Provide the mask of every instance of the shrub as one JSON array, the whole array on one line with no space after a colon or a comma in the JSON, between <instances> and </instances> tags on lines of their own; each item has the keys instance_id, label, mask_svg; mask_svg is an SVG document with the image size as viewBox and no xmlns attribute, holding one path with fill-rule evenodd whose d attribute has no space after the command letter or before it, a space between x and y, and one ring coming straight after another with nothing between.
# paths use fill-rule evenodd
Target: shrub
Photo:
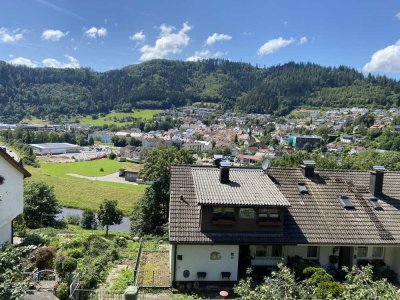
<instances>
[{"instance_id":1,"label":"shrub","mask_svg":"<svg viewBox=\"0 0 400 300\"><path fill-rule=\"evenodd\" d=\"M85 229L96 229L97 227L97 223L95 213L91 211L87 210L85 210L82 215L81 222L81 227Z\"/></svg>"},{"instance_id":2,"label":"shrub","mask_svg":"<svg viewBox=\"0 0 400 300\"><path fill-rule=\"evenodd\" d=\"M100 168L100 172L104 172L104 168Z\"/></svg>"},{"instance_id":3,"label":"shrub","mask_svg":"<svg viewBox=\"0 0 400 300\"><path fill-rule=\"evenodd\" d=\"M288 257L288 259L287 266L295 273L296 277L300 279L304 279L307 278L303 272L305 269L310 267L317 268L320 266L318 262L313 260L304 259L299 256L296 256L292 257Z\"/></svg>"},{"instance_id":4,"label":"shrub","mask_svg":"<svg viewBox=\"0 0 400 300\"><path fill-rule=\"evenodd\" d=\"M48 240L40 235L38 234L32 233L34 234L29 234L24 238L23 243L24 246L34 245L36 246L40 246L44 245L48 243Z\"/></svg>"},{"instance_id":5,"label":"shrub","mask_svg":"<svg viewBox=\"0 0 400 300\"><path fill-rule=\"evenodd\" d=\"M118 236L114 238L114 242L116 246L121 247L123 248L127 246L127 242L126 238L122 237L118 237Z\"/></svg>"},{"instance_id":6,"label":"shrub","mask_svg":"<svg viewBox=\"0 0 400 300\"><path fill-rule=\"evenodd\" d=\"M113 160L118 156L113 152L111 152L108 156L109 159Z\"/></svg>"},{"instance_id":7,"label":"shrub","mask_svg":"<svg viewBox=\"0 0 400 300\"><path fill-rule=\"evenodd\" d=\"M64 221L68 224L75 225L79 225L81 221L81 217L79 215L75 214L73 215L69 215L64 218Z\"/></svg>"},{"instance_id":8,"label":"shrub","mask_svg":"<svg viewBox=\"0 0 400 300\"><path fill-rule=\"evenodd\" d=\"M69 298L69 287L67 282L61 282L58 286L56 290L56 296L61 300L68 300Z\"/></svg>"},{"instance_id":9,"label":"shrub","mask_svg":"<svg viewBox=\"0 0 400 300\"><path fill-rule=\"evenodd\" d=\"M304 281L305 289L307 293L313 296L313 299L335 299L339 297L342 293L344 289L340 283L334 281L333 276L327 273L323 268L319 267L308 267L303 270L303 274L309 277Z\"/></svg>"},{"instance_id":10,"label":"shrub","mask_svg":"<svg viewBox=\"0 0 400 300\"><path fill-rule=\"evenodd\" d=\"M110 291L115 292L120 291L124 291L128 286L133 284L133 270L127 269L125 269L119 273L116 279L112 284L110 288Z\"/></svg>"},{"instance_id":11,"label":"shrub","mask_svg":"<svg viewBox=\"0 0 400 300\"><path fill-rule=\"evenodd\" d=\"M66 278L73 272L74 272L77 267L77 261L75 258L59 253L56 257L54 261L54 266L60 277L65 279Z\"/></svg>"},{"instance_id":12,"label":"shrub","mask_svg":"<svg viewBox=\"0 0 400 300\"><path fill-rule=\"evenodd\" d=\"M41 247L32 252L30 256L30 259L35 265L39 270L48 269L52 269L54 256L55 258L56 248L54 247Z\"/></svg>"}]
</instances>

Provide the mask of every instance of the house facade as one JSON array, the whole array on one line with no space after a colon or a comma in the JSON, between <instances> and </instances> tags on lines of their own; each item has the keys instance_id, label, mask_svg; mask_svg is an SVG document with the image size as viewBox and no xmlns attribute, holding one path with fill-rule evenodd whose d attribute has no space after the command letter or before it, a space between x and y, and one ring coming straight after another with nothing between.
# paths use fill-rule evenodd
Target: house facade
<instances>
[{"instance_id":1,"label":"house facade","mask_svg":"<svg viewBox=\"0 0 400 300\"><path fill-rule=\"evenodd\" d=\"M5 243L12 243L13 232L12 227L12 220L23 212L23 181L25 177L29 177L30 173L23 168L21 164L14 160L4 149L0 148L0 176L4 179L0 187L0 246Z\"/></svg>"},{"instance_id":2,"label":"house facade","mask_svg":"<svg viewBox=\"0 0 400 300\"><path fill-rule=\"evenodd\" d=\"M326 170L315 170L315 165L311 162L307 162L299 169L270 168L266 173L256 168L242 168L224 167L222 163L220 168L200 166L173 166L171 177L170 222L170 251L171 283L175 286L214 284L220 282L235 282L244 276L247 268L252 267L255 273L264 275L275 269L280 261L286 262L292 257L297 256L318 261L322 267L340 269L344 266L350 266L376 261L383 262L400 275L400 191L397 187L400 180L400 172L385 172L382 167L370 172Z\"/></svg>"}]
</instances>

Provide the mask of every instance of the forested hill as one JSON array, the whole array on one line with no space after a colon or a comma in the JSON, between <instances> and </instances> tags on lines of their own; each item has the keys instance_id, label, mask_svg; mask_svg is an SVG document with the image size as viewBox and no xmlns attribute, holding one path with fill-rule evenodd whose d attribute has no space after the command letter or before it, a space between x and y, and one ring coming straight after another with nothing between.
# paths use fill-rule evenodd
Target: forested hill
<instances>
[{"instance_id":1,"label":"forested hill","mask_svg":"<svg viewBox=\"0 0 400 300\"><path fill-rule=\"evenodd\" d=\"M114 109L128 111L133 108L167 108L172 105L180 106L193 102L216 102L227 108L234 108L247 112L270 113L282 114L299 105L341 107L358 105L362 106L385 107L398 106L400 102L400 82L383 77L364 76L354 69L345 67L331 68L309 63L289 63L268 68L261 68L244 63L232 62L225 60L206 60L198 62L189 62L165 60L155 60L102 73L86 69L68 69L32 68L11 65L0 61L0 121L12 122L21 120L26 115L54 119L60 116L71 116L75 114L87 114L110 111Z\"/></svg>"}]
</instances>

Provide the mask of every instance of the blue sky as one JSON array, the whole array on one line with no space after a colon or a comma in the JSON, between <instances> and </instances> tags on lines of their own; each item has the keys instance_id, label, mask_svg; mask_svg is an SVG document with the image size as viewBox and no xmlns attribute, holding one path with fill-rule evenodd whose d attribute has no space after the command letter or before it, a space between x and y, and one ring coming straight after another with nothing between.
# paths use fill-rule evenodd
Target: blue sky
<instances>
[{"instance_id":1,"label":"blue sky","mask_svg":"<svg viewBox=\"0 0 400 300\"><path fill-rule=\"evenodd\" d=\"M14 0L3 2L0 12L0 60L37 67L89 67L95 70L104 71L155 58L193 60L211 57L218 57L260 65L267 66L293 61L309 61L330 66L347 65L366 72L381 73L397 77L400 68L400 1L354 0L333 1L309 0L259 0L244 1L228 0L165 0L161 1L95 0Z\"/></svg>"}]
</instances>

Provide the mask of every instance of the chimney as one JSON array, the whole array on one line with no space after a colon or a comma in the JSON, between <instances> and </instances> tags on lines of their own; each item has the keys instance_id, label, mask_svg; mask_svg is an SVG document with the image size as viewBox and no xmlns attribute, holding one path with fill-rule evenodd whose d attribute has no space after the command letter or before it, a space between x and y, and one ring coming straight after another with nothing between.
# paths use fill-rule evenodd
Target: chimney
<instances>
[{"instance_id":1,"label":"chimney","mask_svg":"<svg viewBox=\"0 0 400 300\"><path fill-rule=\"evenodd\" d=\"M369 189L371 193L375 196L377 196L382 195L383 185L383 183L385 168L384 166L373 166L373 171L370 172L370 185Z\"/></svg>"},{"instance_id":2,"label":"chimney","mask_svg":"<svg viewBox=\"0 0 400 300\"><path fill-rule=\"evenodd\" d=\"M315 175L315 166L316 164L314 160L304 160L302 165L301 166L303 176L308 177L314 177Z\"/></svg>"},{"instance_id":3,"label":"chimney","mask_svg":"<svg viewBox=\"0 0 400 300\"><path fill-rule=\"evenodd\" d=\"M214 155L214 161L213 159L214 167L215 165L218 169L220 166L220 164L223 158L223 155Z\"/></svg>"},{"instance_id":4,"label":"chimney","mask_svg":"<svg viewBox=\"0 0 400 300\"><path fill-rule=\"evenodd\" d=\"M224 184L228 184L230 183L229 174L229 169L231 165L232 164L228 161L222 161L220 164L220 182Z\"/></svg>"}]
</instances>

